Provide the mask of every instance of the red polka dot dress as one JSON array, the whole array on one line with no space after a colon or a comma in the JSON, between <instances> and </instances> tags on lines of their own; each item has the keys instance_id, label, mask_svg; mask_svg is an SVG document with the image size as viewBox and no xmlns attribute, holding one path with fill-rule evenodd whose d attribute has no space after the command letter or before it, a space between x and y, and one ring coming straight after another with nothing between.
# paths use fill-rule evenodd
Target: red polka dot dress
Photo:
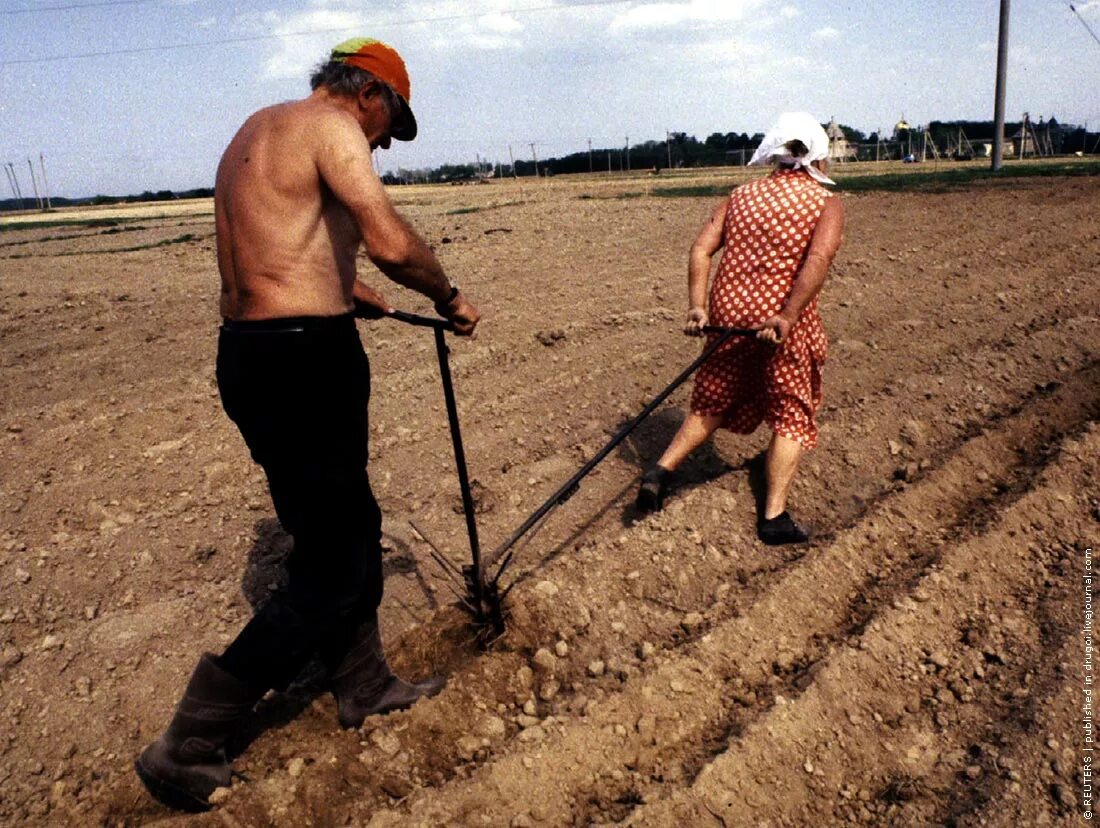
<instances>
[{"instance_id":1,"label":"red polka dot dress","mask_svg":"<svg viewBox=\"0 0 1100 828\"><path fill-rule=\"evenodd\" d=\"M803 170L777 169L771 175L736 188L731 194L723 231L724 251L710 291L708 319L713 326L755 327L782 310L802 263L826 201L832 194ZM763 421L777 434L793 439L809 450L816 445L818 433L814 415L821 402L821 370L828 350L816 298L805 308L784 343L778 347L749 337L735 337L698 370L691 399L691 411L701 415L722 415L723 427L738 433L752 433Z\"/></svg>"}]
</instances>

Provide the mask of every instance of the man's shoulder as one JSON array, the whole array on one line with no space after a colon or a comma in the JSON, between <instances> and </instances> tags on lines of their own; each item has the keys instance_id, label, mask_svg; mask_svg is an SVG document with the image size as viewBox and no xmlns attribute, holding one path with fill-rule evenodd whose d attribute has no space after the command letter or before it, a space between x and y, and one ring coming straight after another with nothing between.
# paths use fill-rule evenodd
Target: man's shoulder
<instances>
[{"instance_id":1,"label":"man's shoulder","mask_svg":"<svg viewBox=\"0 0 1100 828\"><path fill-rule=\"evenodd\" d=\"M356 128L355 120L350 114L336 107L306 98L307 99L277 103L259 110L252 114L241 129L258 128L284 134L293 133L295 141L308 142L312 139L324 135Z\"/></svg>"},{"instance_id":2,"label":"man's shoulder","mask_svg":"<svg viewBox=\"0 0 1100 828\"><path fill-rule=\"evenodd\" d=\"M319 101L311 98L307 98L302 100L290 102L285 105L284 117L295 122L305 125L312 130L321 130L332 129L336 130L357 129L355 118L345 110L324 101Z\"/></svg>"}]
</instances>

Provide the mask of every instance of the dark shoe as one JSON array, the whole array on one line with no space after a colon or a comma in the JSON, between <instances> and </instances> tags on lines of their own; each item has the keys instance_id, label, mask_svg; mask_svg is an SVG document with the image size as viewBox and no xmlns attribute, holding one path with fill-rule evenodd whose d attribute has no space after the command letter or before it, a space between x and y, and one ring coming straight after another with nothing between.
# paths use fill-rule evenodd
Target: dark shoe
<instances>
[{"instance_id":1,"label":"dark shoe","mask_svg":"<svg viewBox=\"0 0 1100 828\"><path fill-rule=\"evenodd\" d=\"M385 659L377 619L362 623L357 632L354 644L331 676L334 694L337 700L339 722L345 728L358 728L367 716L386 713L408 707L423 697L430 697L439 693L445 685L445 679L433 678L414 684L403 681L392 673Z\"/></svg>"},{"instance_id":2,"label":"dark shoe","mask_svg":"<svg viewBox=\"0 0 1100 828\"><path fill-rule=\"evenodd\" d=\"M788 512L784 511L779 515L770 519L763 519L758 522L757 532L759 539L768 545L780 545L802 543L809 540L809 533L795 522Z\"/></svg>"},{"instance_id":3,"label":"dark shoe","mask_svg":"<svg viewBox=\"0 0 1100 828\"><path fill-rule=\"evenodd\" d=\"M642 512L653 512L661 510L669 481L672 472L658 465L654 465L643 475L641 484L636 501L636 508Z\"/></svg>"},{"instance_id":4,"label":"dark shoe","mask_svg":"<svg viewBox=\"0 0 1100 828\"><path fill-rule=\"evenodd\" d=\"M171 808L191 812L210 810L208 798L215 788L230 786L231 774L224 748L236 727L262 695L222 669L210 654L204 654L197 665L175 714L165 733L141 753L134 763L136 772L153 797Z\"/></svg>"}]
</instances>

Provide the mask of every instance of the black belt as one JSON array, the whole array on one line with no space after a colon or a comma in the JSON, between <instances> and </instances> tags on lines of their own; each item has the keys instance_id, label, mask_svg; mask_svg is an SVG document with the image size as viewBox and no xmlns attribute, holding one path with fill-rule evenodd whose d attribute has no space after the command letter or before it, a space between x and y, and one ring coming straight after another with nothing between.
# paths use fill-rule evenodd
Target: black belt
<instances>
[{"instance_id":1,"label":"black belt","mask_svg":"<svg viewBox=\"0 0 1100 828\"><path fill-rule=\"evenodd\" d=\"M223 319L221 330L234 333L280 333L318 331L334 331L354 327L354 315L351 312L334 316L302 316L252 320L241 320Z\"/></svg>"}]
</instances>

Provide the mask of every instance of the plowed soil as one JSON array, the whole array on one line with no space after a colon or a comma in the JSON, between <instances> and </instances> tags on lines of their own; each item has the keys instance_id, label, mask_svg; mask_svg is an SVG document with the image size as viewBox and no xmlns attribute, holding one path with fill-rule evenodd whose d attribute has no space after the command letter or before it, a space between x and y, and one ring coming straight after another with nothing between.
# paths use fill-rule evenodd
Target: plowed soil
<instances>
[{"instance_id":1,"label":"plowed soil","mask_svg":"<svg viewBox=\"0 0 1100 828\"><path fill-rule=\"evenodd\" d=\"M846 195L847 239L824 290L821 308L830 340L819 448L804 459L790 507L815 533L810 545L772 550L754 538L760 455L768 435L722 435L684 465L663 513L639 517L631 506L639 472L657 457L681 420L686 386L617 449L519 551L507 575L507 632L483 649L423 537L460 566L469 554L431 333L387 320L359 324L373 367L371 478L386 517L385 637L392 664L407 676L448 675L442 695L342 732L322 677L311 667L287 693L267 697L236 743L238 778L207 815L175 815L150 800L131 771L133 756L162 730L201 651L220 651L280 580L289 542L276 523L263 478L220 406L213 378L217 283L209 202L116 224L10 229L0 234L0 822L13 825L406 826L1074 825L1082 818L1084 560L1100 533L1100 336L1100 177L1017 180L953 190ZM475 341L453 341L451 359L483 547L493 548L697 354L699 343L680 334L687 247L717 199L656 197L654 179L557 181L398 190L394 197L485 316ZM399 308L426 313L425 301L368 274Z\"/></svg>"}]
</instances>

